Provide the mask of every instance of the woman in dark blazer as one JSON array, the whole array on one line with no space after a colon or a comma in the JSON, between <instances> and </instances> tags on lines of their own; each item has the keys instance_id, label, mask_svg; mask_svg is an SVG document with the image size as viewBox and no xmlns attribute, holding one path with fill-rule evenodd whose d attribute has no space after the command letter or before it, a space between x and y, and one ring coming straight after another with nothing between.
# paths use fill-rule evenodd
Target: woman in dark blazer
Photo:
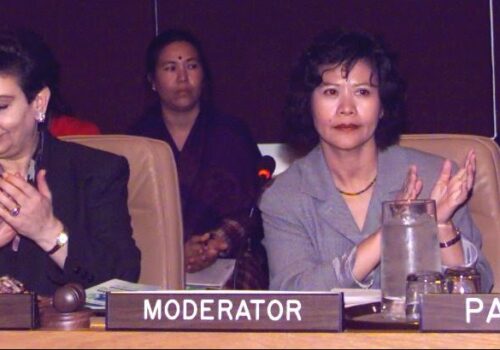
<instances>
[{"instance_id":1,"label":"woman in dark blazer","mask_svg":"<svg viewBox=\"0 0 500 350\"><path fill-rule=\"evenodd\" d=\"M46 131L47 116L51 111L50 96L58 92L55 83L57 65L49 50L40 38L30 32L18 32L2 31L0 35L0 169L2 173L0 180L0 275L9 275L25 284L26 289L45 295L51 295L58 286L71 282L81 283L85 288L113 278L137 281L140 270L140 253L134 243L127 205L128 164L124 158L78 145L57 140Z\"/></svg>"}]
</instances>

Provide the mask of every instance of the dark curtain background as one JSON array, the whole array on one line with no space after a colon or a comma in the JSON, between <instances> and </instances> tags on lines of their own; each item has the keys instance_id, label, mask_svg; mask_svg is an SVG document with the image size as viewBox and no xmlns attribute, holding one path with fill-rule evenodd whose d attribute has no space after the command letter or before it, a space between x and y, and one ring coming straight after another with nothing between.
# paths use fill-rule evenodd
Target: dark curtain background
<instances>
[{"instance_id":1,"label":"dark curtain background","mask_svg":"<svg viewBox=\"0 0 500 350\"><path fill-rule=\"evenodd\" d=\"M409 132L420 133L444 132L453 133L469 133L492 136L494 132L489 0L187 0L157 0L159 28L178 27L190 29L202 40L214 74L216 106L223 111L245 119L258 142L278 142L282 140L282 110L291 67L301 51L319 31L332 26L366 30L382 36L390 48L398 53L400 69L408 84L408 99ZM106 133L121 133L134 123L151 97L144 80L144 52L155 31L154 0L0 0L0 25L28 27L42 34L54 50L62 66L62 90L75 115L96 122ZM494 0L496 48L500 47L499 38L500 1ZM500 66L497 54L497 76Z\"/></svg>"}]
</instances>

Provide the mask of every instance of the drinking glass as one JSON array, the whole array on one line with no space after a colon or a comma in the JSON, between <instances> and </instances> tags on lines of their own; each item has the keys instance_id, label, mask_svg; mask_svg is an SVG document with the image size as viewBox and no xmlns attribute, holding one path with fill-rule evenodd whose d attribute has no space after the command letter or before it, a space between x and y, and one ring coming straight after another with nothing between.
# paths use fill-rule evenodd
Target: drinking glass
<instances>
[{"instance_id":1,"label":"drinking glass","mask_svg":"<svg viewBox=\"0 0 500 350\"><path fill-rule=\"evenodd\" d=\"M381 279L382 301L382 314L392 319L406 319L405 305L406 293L406 279L409 274L419 271L441 271L441 262L437 232L435 201L431 200L407 200L403 201L385 201L382 205Z\"/></svg>"},{"instance_id":2,"label":"drinking glass","mask_svg":"<svg viewBox=\"0 0 500 350\"><path fill-rule=\"evenodd\" d=\"M480 275L475 268L471 267L456 267L452 268L447 268L445 271L445 277L447 289L448 293L459 294L470 294L479 293L481 284L480 279Z\"/></svg>"},{"instance_id":3,"label":"drinking glass","mask_svg":"<svg viewBox=\"0 0 500 350\"><path fill-rule=\"evenodd\" d=\"M406 293L406 319L412 321L419 321L421 300L423 294L437 294L445 292L444 283L444 277L441 273L433 271L421 271L419 272L412 273L407 276Z\"/></svg>"}]
</instances>

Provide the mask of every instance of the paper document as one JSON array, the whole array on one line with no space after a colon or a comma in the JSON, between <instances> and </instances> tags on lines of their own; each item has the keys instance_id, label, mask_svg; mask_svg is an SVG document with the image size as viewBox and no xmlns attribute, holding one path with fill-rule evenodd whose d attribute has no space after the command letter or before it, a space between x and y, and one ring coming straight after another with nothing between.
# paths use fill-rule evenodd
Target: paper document
<instances>
[{"instance_id":1,"label":"paper document","mask_svg":"<svg viewBox=\"0 0 500 350\"><path fill-rule=\"evenodd\" d=\"M141 284L129 282L117 279L113 279L108 281L92 287L86 289L86 307L93 309L105 309L106 305L106 292L121 292L150 291L158 291L163 289L159 286L151 285Z\"/></svg>"},{"instance_id":2,"label":"paper document","mask_svg":"<svg viewBox=\"0 0 500 350\"><path fill-rule=\"evenodd\" d=\"M335 288L330 291L337 293L344 292L344 303L346 307L377 302L381 301L381 289L372 289L350 288Z\"/></svg>"},{"instance_id":3,"label":"paper document","mask_svg":"<svg viewBox=\"0 0 500 350\"><path fill-rule=\"evenodd\" d=\"M198 272L186 274L186 285L187 289L198 289L203 288L218 289L222 289L233 274L235 267L236 259L217 259L214 264Z\"/></svg>"}]
</instances>

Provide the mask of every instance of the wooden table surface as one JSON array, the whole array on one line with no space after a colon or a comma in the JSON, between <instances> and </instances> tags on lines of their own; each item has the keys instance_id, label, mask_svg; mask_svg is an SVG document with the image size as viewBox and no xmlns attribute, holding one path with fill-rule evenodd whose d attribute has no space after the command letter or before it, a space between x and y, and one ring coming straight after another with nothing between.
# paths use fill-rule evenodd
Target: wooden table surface
<instances>
[{"instance_id":1,"label":"wooden table surface","mask_svg":"<svg viewBox=\"0 0 500 350\"><path fill-rule=\"evenodd\" d=\"M143 332L133 331L125 332L105 331L102 321L93 320L91 329L74 331L52 331L44 330L22 331L0 331L0 348L422 348L500 348L500 334L494 333L420 333L416 331L347 331L340 333L272 333L232 332Z\"/></svg>"}]
</instances>

